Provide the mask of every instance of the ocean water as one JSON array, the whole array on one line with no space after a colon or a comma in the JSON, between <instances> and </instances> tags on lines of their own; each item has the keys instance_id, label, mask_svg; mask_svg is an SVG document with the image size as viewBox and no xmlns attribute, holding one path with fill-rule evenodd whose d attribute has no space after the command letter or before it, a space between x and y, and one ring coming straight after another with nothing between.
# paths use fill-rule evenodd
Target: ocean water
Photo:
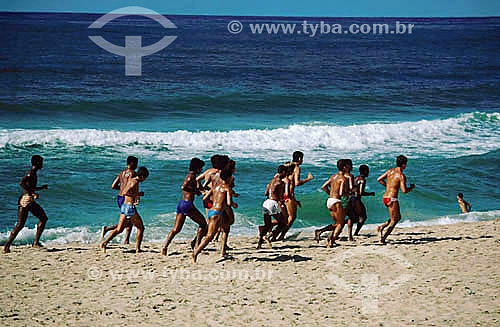
<instances>
[{"instance_id":1,"label":"ocean water","mask_svg":"<svg viewBox=\"0 0 500 327\"><path fill-rule=\"evenodd\" d=\"M290 160L294 150L305 152L303 175L312 172L314 180L297 189L297 197L303 202L294 229L308 231L331 222L320 186L334 171L339 158L353 158L355 168L366 163L372 168L367 187L377 195L364 199L368 212L368 229L387 219L387 211L380 201L384 190L375 179L393 165L398 154L406 154L410 159L406 172L409 182L417 185L415 191L401 197L403 226L424 225L500 218L499 174L500 162L500 18L468 19L422 19L402 20L416 25L411 35L323 35L312 38L304 35L253 35L247 29L237 36L227 32L227 23L235 17L167 16L178 28L166 30L153 21L135 15L116 19L97 32L87 28L100 14L0 14L0 118L0 202L4 207L0 225L0 243L4 242L17 221L17 199L21 191L18 183L29 166L29 160L34 153L45 157L45 167L39 174L39 184L49 184L49 190L40 192L40 202L50 219L42 239L46 243L97 242L99 226L114 224L118 218L114 192L110 187L114 177L124 168L127 155L136 155L150 170L150 178L141 186L146 195L138 209L146 224L145 241L162 241L173 225L179 192L191 158L195 156L207 161L215 153L227 154L237 161L236 189L240 194L232 235L256 235L256 226L262 222L261 206L265 187L280 163ZM177 39L166 49L142 59L142 76L124 76L124 58L108 53L89 40L88 36L98 34L117 45L124 45L124 35L142 35L144 44L152 44L165 35L176 35ZM240 17L243 24L259 22L303 22L302 18ZM36 218L31 218L15 244L24 244L33 241ZM396 19L332 19L323 21L342 24L375 22L394 24ZM466 200L472 203L474 212L460 215L456 199L457 192L464 192ZM188 220L179 239L194 235L195 225Z\"/></svg>"}]
</instances>

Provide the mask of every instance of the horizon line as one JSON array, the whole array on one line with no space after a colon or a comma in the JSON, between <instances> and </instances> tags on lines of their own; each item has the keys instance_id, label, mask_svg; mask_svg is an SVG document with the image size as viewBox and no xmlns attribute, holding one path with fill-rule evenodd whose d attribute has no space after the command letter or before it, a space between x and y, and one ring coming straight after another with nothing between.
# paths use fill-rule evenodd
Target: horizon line
<instances>
[{"instance_id":1,"label":"horizon line","mask_svg":"<svg viewBox=\"0 0 500 327\"><path fill-rule=\"evenodd\" d=\"M359 18L382 19L400 18L401 19L477 19L500 18L500 16L301 16L297 15L289 16L261 15L231 15L209 14L170 14L158 13L161 15L194 17L247 17L252 18L259 17L266 18L264 17L273 18ZM104 15L110 12L105 12L65 11L0 11L0 14L89 14Z\"/></svg>"}]
</instances>

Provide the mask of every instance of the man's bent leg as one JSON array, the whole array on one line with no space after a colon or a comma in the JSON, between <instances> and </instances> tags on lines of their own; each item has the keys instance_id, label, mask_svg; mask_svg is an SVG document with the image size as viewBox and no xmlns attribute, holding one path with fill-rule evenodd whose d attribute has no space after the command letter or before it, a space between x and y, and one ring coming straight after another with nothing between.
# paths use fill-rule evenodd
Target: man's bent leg
<instances>
[{"instance_id":1,"label":"man's bent leg","mask_svg":"<svg viewBox=\"0 0 500 327\"><path fill-rule=\"evenodd\" d=\"M266 214L264 214L264 226L260 226L258 227L259 233L259 239L257 247L257 249L260 249L264 240L264 237L269 231L272 227L272 219L270 215Z\"/></svg>"},{"instance_id":2,"label":"man's bent leg","mask_svg":"<svg viewBox=\"0 0 500 327\"><path fill-rule=\"evenodd\" d=\"M330 244L330 247L336 244L335 242L338 238L341 233L343 228L345 224L345 210L341 205L340 203L336 203L337 208L336 213L336 219L335 230L333 233Z\"/></svg>"},{"instance_id":3,"label":"man's bent leg","mask_svg":"<svg viewBox=\"0 0 500 327\"><path fill-rule=\"evenodd\" d=\"M18 234L23 228L27 220L28 216L28 209L20 206L18 208L18 221L15 227L12 231L6 243L5 243L3 252L5 253L9 253L10 251L10 247L13 241L14 241Z\"/></svg>"},{"instance_id":4,"label":"man's bent leg","mask_svg":"<svg viewBox=\"0 0 500 327\"><path fill-rule=\"evenodd\" d=\"M103 242L105 238L105 234L117 228L117 225L112 225L114 226L102 226L101 231L101 239Z\"/></svg>"},{"instance_id":5,"label":"man's bent leg","mask_svg":"<svg viewBox=\"0 0 500 327\"><path fill-rule=\"evenodd\" d=\"M130 223L137 227L136 246L136 253L142 252L141 247L142 242L143 238L144 228L145 230L141 216L138 213L130 219Z\"/></svg>"},{"instance_id":6,"label":"man's bent leg","mask_svg":"<svg viewBox=\"0 0 500 327\"><path fill-rule=\"evenodd\" d=\"M220 221L222 217L221 215L215 215L210 218L210 221L208 225L208 230L207 234L196 248L193 253L192 256L193 262L196 263L197 257L202 250L207 246L210 241L214 238L215 234L218 230L220 225Z\"/></svg>"},{"instance_id":7,"label":"man's bent leg","mask_svg":"<svg viewBox=\"0 0 500 327\"><path fill-rule=\"evenodd\" d=\"M359 203L356 204L356 208L355 209L357 214L359 218L359 221L358 221L356 230L354 234L356 236L358 236L361 229L365 222L366 222L367 218L366 208L363 203L359 199Z\"/></svg>"},{"instance_id":8,"label":"man's bent leg","mask_svg":"<svg viewBox=\"0 0 500 327\"><path fill-rule=\"evenodd\" d=\"M349 241L353 241L354 240L353 237L352 230L353 224L353 220L349 217L347 221L348 229L348 237Z\"/></svg>"},{"instance_id":9,"label":"man's bent leg","mask_svg":"<svg viewBox=\"0 0 500 327\"><path fill-rule=\"evenodd\" d=\"M129 244L130 242L130 235L132 230L132 226L134 226L130 223L127 227L126 225L125 232L125 238L123 244Z\"/></svg>"},{"instance_id":10,"label":"man's bent leg","mask_svg":"<svg viewBox=\"0 0 500 327\"><path fill-rule=\"evenodd\" d=\"M119 219L119 223L117 225L116 229L111 232L106 239L101 245L101 247L104 253L106 253L106 247L107 245L114 237L122 232L128 222L126 221L127 219L125 215L121 214Z\"/></svg>"},{"instance_id":11,"label":"man's bent leg","mask_svg":"<svg viewBox=\"0 0 500 327\"><path fill-rule=\"evenodd\" d=\"M390 216L391 216L390 222L385 233L381 239L381 243L384 244L386 243L386 240L393 230L398 222L400 221L401 217L399 203L398 201L394 201L389 207Z\"/></svg>"},{"instance_id":12,"label":"man's bent leg","mask_svg":"<svg viewBox=\"0 0 500 327\"><path fill-rule=\"evenodd\" d=\"M176 218L175 224L171 231L170 232L165 242L164 242L161 254L166 256L168 247L173 239L182 229L185 219L186 216L180 213L177 213Z\"/></svg>"},{"instance_id":13,"label":"man's bent leg","mask_svg":"<svg viewBox=\"0 0 500 327\"><path fill-rule=\"evenodd\" d=\"M30 212L40 220L39 224L37 224L37 229L34 242L33 247L41 247L40 240L41 235L43 232L46 225L48 219L45 212L41 206L37 203L36 202L32 202L27 208L28 208Z\"/></svg>"},{"instance_id":14,"label":"man's bent leg","mask_svg":"<svg viewBox=\"0 0 500 327\"><path fill-rule=\"evenodd\" d=\"M189 213L189 215L190 219L197 223L199 227L197 231L196 241L193 243L194 247L198 246L202 238L207 234L208 226L206 221L205 218L197 208L193 207L193 208Z\"/></svg>"}]
</instances>

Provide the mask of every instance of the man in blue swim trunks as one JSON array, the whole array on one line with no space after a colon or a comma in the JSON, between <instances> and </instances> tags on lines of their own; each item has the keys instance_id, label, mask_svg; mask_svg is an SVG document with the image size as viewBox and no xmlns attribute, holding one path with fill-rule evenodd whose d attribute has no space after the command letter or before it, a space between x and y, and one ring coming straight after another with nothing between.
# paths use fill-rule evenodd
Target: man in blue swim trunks
<instances>
[{"instance_id":1,"label":"man in blue swim trunks","mask_svg":"<svg viewBox=\"0 0 500 327\"><path fill-rule=\"evenodd\" d=\"M190 217L195 222L199 225L196 239L198 244L202 236L206 235L207 229L207 224L203 216L193 203L196 195L201 195L200 186L196 179L197 175L201 173L205 163L198 158L193 158L190 163L190 170L186 177L184 182L181 187L182 191L182 198L178 204L175 224L163 245L161 253L163 255L167 255L167 250L174 237L181 231L185 221L186 216Z\"/></svg>"},{"instance_id":2,"label":"man in blue swim trunks","mask_svg":"<svg viewBox=\"0 0 500 327\"><path fill-rule=\"evenodd\" d=\"M118 208L122 209L121 208L125 198L124 194L124 190L129 181L136 176L136 170L138 166L138 158L134 156L129 156L127 159L127 168L122 171L115 179L112 185L112 189L119 190L119 194L117 196L117 202ZM101 233L101 240L104 240L105 234L117 228L117 224L112 226L102 226ZM129 244L129 240L132 228L132 224L128 223L125 228L126 228L126 232L125 237L123 244Z\"/></svg>"},{"instance_id":3,"label":"man in blue swim trunks","mask_svg":"<svg viewBox=\"0 0 500 327\"><path fill-rule=\"evenodd\" d=\"M101 244L101 248L104 253L106 253L106 246L114 237L121 233L126 226L130 223L137 227L136 249L136 253L142 252L140 248L143 239L144 227L142 219L137 211L136 207L140 201L140 196L144 195L139 190L139 183L143 183L149 175L149 172L146 167L140 167L137 172L137 176L131 179L125 187L124 192L125 198L121 208L120 219L115 230L112 231L105 241Z\"/></svg>"},{"instance_id":4,"label":"man in blue swim trunks","mask_svg":"<svg viewBox=\"0 0 500 327\"><path fill-rule=\"evenodd\" d=\"M192 255L193 262L196 263L197 257L201 252L215 236L220 227L222 227L222 243L225 244L229 233L229 225L224 221L223 216L225 209L230 206L234 208L238 208L237 204L232 201L232 196L233 192L230 186L230 182L232 174L232 171L230 167L226 167L221 172L219 177L221 181L214 186L205 196L206 197L213 195L213 207L209 210L208 215L209 222L207 235L201 241L194 251ZM225 257L226 247L221 246L221 253L222 257Z\"/></svg>"}]
</instances>

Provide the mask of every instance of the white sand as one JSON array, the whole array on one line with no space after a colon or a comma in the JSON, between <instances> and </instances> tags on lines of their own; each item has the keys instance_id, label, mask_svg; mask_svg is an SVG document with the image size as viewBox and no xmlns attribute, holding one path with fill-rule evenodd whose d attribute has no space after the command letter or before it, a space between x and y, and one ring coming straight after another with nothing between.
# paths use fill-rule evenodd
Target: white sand
<instances>
[{"instance_id":1,"label":"white sand","mask_svg":"<svg viewBox=\"0 0 500 327\"><path fill-rule=\"evenodd\" d=\"M191 264L191 252L186 242L174 242L169 249L170 255L164 258L159 254L160 244L148 243L143 248L148 252L137 255L133 253L134 245L111 245L106 255L100 252L97 245L76 244L49 246L45 249L35 249L25 246L12 247L12 253L0 256L0 326L256 326L500 326L500 220L485 222L426 227L395 229L387 246L379 246L374 231L366 231L354 243L340 240L338 248L326 249L324 239L318 246L311 235L300 234L285 242L276 242L273 249L255 250L256 238L230 238L232 259L218 262L219 256L215 243L210 244L207 251L201 254L196 265ZM387 285L401 277L402 285ZM245 274L259 279L245 279Z\"/></svg>"}]
</instances>

